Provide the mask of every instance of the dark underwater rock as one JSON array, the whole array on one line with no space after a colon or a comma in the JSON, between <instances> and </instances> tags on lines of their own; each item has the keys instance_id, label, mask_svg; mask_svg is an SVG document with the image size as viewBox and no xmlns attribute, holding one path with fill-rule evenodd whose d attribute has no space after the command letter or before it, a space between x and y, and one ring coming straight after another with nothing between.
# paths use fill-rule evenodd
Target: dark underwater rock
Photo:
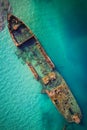
<instances>
[{"instance_id":1,"label":"dark underwater rock","mask_svg":"<svg viewBox=\"0 0 87 130\"><path fill-rule=\"evenodd\" d=\"M12 8L8 0L0 0L0 30L1 32L4 28L6 23L7 16L7 13L12 13Z\"/></svg>"}]
</instances>

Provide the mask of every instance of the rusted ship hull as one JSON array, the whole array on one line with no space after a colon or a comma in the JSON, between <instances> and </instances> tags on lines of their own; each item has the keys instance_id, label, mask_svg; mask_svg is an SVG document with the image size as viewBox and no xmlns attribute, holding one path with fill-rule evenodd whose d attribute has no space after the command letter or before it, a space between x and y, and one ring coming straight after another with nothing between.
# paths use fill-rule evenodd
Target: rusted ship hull
<instances>
[{"instance_id":1,"label":"rusted ship hull","mask_svg":"<svg viewBox=\"0 0 87 130\"><path fill-rule=\"evenodd\" d=\"M21 57L28 66L32 72L35 78L41 83L43 88L56 107L69 122L74 122L78 124L79 124L82 116L81 113L80 109L73 95L68 87L66 83L62 77L57 71L54 65L51 60L47 55L43 48L37 39L29 28L20 20L16 17L10 14L8 14L8 28L12 38L14 42L18 49L18 56Z\"/></svg>"}]
</instances>

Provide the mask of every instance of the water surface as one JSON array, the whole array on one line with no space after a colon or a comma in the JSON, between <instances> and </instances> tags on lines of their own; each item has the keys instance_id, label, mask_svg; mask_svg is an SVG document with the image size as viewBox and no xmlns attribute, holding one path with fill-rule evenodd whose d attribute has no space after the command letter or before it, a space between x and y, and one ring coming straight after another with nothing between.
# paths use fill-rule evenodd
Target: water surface
<instances>
[{"instance_id":1,"label":"water surface","mask_svg":"<svg viewBox=\"0 0 87 130\"><path fill-rule=\"evenodd\" d=\"M68 124L63 117L56 109L55 107L46 95L41 95L41 85L34 79L32 74L28 67L22 62L22 60L17 57L15 53L16 52L16 48L10 36L7 26L0 33L0 130L62 130L64 124L67 124L67 130L87 130L87 102L86 98L87 84L86 76L87 70L86 68L87 64L87 10L87 4L84 0L82 1L77 0L77 2L74 0L72 2L67 0L66 3L64 0L58 1L60 0L46 0L42 1L38 0L10 0L11 6L12 6L14 15L15 15L24 21L32 30L37 37L52 60L55 64L57 69L62 75L68 84L82 110L83 118L82 123L79 125L72 124Z\"/></svg>"}]
</instances>

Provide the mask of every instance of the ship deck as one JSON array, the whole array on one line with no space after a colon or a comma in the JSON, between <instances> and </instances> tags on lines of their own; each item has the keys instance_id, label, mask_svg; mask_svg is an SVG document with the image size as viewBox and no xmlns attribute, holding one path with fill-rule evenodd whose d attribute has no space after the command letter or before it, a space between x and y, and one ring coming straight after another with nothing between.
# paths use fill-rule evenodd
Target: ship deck
<instances>
[{"instance_id":1,"label":"ship deck","mask_svg":"<svg viewBox=\"0 0 87 130\"><path fill-rule=\"evenodd\" d=\"M50 97L54 104L60 111L65 117L69 122L72 122L72 117L74 114L78 114L78 117L81 118L81 112L79 107L76 101L68 87L64 80L63 79L60 85L56 87L51 89L50 91L48 90L46 90L47 93L49 97Z\"/></svg>"}]
</instances>

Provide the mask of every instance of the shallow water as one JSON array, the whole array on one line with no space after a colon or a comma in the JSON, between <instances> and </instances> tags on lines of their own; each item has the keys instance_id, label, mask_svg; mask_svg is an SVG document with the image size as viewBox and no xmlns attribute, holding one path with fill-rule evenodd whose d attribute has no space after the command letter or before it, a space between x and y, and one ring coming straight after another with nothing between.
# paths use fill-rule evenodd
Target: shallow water
<instances>
[{"instance_id":1,"label":"shallow water","mask_svg":"<svg viewBox=\"0 0 87 130\"><path fill-rule=\"evenodd\" d=\"M33 77L32 73L24 63L16 56L15 51L16 53L16 48L11 38L7 26L0 34L0 130L62 130L64 124L67 124L67 130L87 130L87 101L86 97L87 85L86 75L87 71L86 67L87 65L87 11L87 4L84 0L82 1L77 0L77 2L73 0L73 2L67 0L67 2L55 0L50 0L52 1L46 0L42 1L38 0L10 0L13 9L13 13L24 21L32 30L37 37L52 60L55 64L57 69L62 75L68 84L73 93L77 100L81 108L83 116L82 123L79 125L72 124L68 124L63 117L56 109L47 96L41 94L41 86Z\"/></svg>"}]
</instances>

